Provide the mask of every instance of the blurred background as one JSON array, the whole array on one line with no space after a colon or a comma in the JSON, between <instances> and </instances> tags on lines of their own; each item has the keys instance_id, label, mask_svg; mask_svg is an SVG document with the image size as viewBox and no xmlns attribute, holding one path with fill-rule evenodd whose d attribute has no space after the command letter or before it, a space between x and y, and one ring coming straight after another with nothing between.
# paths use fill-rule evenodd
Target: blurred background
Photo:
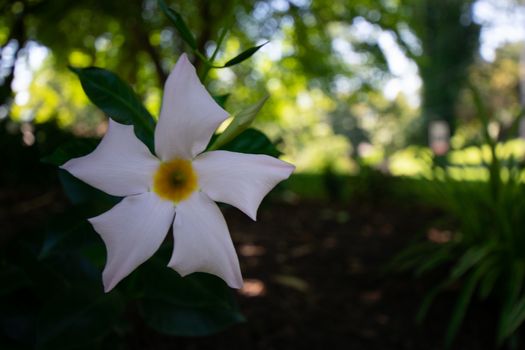
<instances>
[{"instance_id":1,"label":"blurred background","mask_svg":"<svg viewBox=\"0 0 525 350\"><path fill-rule=\"evenodd\" d=\"M271 95L254 125L275 143L283 159L297 165L297 172L264 202L256 225L232 208L224 209L241 262L246 286L234 296L246 321L209 337L189 338L141 324L127 308L125 327L108 327L95 339L109 339L123 349L230 348L278 349L282 348L441 349L447 346L459 349L525 348L519 337L525 315L525 199L524 182L525 132L525 4L518 0L321 0L209 1L168 1L188 23L202 52L213 53L221 28L230 28L216 61L224 62L246 48L269 41L250 60L232 68L211 70L208 88L213 95L229 94L225 107L231 114ZM106 116L87 99L76 76L67 67L99 66L112 71L131 84L153 116L158 116L164 81L180 54L189 49L154 0L113 1L93 0L0 0L0 268L0 295L22 304L0 305L0 335L7 348L24 348L31 337L39 339L42 311L49 308L45 298L39 299L33 281L30 293L10 299L19 284L27 289L19 274L25 264L42 264L50 250L49 232L74 232L80 219L72 219L70 200L64 195L56 166L40 161L62 145L80 139L95 142L106 132ZM46 332L45 341L61 337L66 326ZM67 324L71 318L54 316L44 324ZM56 249L66 252L67 244Z\"/></svg>"}]
</instances>

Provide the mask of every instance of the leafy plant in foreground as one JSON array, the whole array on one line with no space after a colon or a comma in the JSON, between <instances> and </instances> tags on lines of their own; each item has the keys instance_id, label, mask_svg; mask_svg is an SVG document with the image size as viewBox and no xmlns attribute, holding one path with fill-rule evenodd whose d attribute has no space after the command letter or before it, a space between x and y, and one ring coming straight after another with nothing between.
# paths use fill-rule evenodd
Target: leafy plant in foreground
<instances>
[{"instance_id":1,"label":"leafy plant in foreground","mask_svg":"<svg viewBox=\"0 0 525 350\"><path fill-rule=\"evenodd\" d=\"M48 227L16 237L0 248L0 295L4 301L0 307L0 348L13 349L37 348L42 349L89 349L122 348L125 338L132 337L135 331L147 326L161 333L179 336L207 336L244 320L231 291L223 280L210 274L196 273L183 279L177 272L166 268L174 241L167 239L153 258L142 265L115 290L107 294L102 292L100 272L104 265L106 255L103 243L85 219L103 213L123 200L98 190L78 180L61 169L58 176L71 206L49 221ZM152 151L154 147L154 120L131 87L116 75L102 68L70 68L78 77L86 94L92 102L117 123L133 126L134 135ZM233 121L225 134L215 136L208 145L208 149L277 156L281 154L263 133L249 126L264 103L265 99L233 116ZM215 52L209 57L196 49L193 36L178 13L168 8L163 1L159 1L161 8L168 16L196 57L205 63L199 75L201 81L205 80L209 70L237 64L247 59L257 51L259 47L249 49L218 67L213 61L229 28L220 31ZM91 139L76 138L42 159L45 163L59 166L74 158L89 154L98 144ZM224 103L225 95L214 98L220 104Z\"/></svg>"}]
</instances>

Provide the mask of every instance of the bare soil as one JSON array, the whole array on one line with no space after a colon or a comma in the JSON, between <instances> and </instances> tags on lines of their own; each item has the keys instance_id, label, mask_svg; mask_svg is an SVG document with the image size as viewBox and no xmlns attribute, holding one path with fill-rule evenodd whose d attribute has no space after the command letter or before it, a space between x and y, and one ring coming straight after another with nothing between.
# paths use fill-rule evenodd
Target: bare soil
<instances>
[{"instance_id":1,"label":"bare soil","mask_svg":"<svg viewBox=\"0 0 525 350\"><path fill-rule=\"evenodd\" d=\"M244 289L238 292L237 298L247 322L208 338L180 338L163 336L147 330L133 338L133 343L140 349L348 349L356 350L443 349L443 338L456 297L454 288L438 297L422 326L415 323L415 315L423 298L435 283L437 276L430 276L421 280L408 275L387 273L385 267L394 255L403 249L416 236L425 235L432 226L432 222L442 214L434 210L414 205L384 201L371 204L355 203L346 205L299 201L293 204L276 204L262 206L257 224L233 208L228 208L225 212L239 255L244 276L247 281ZM488 304L473 304L452 349L494 349L495 311Z\"/></svg>"}]
</instances>

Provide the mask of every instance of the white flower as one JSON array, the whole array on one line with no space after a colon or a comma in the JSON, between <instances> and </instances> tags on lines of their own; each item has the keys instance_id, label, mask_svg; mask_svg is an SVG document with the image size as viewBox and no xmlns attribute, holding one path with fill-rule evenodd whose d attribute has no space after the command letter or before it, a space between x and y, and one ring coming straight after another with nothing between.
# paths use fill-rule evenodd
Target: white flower
<instances>
[{"instance_id":1,"label":"white flower","mask_svg":"<svg viewBox=\"0 0 525 350\"><path fill-rule=\"evenodd\" d=\"M110 120L108 131L96 149L88 155L68 161L62 167L81 180L111 195L124 197L122 201L110 210L89 220L93 227L101 236L107 248L107 262L102 276L106 293L158 250L172 224L175 250L168 265L183 276L196 272L207 272L221 277L230 287L239 288L243 285L238 259L224 218L214 200L236 206L255 221L257 209L264 196L278 183L287 178L294 171L294 166L269 156L220 151L203 152L216 129L229 115L215 102L200 82L193 67L186 56L182 55L166 82L161 113L155 131L155 150L157 157L151 154L145 145L135 137L132 126L122 125Z\"/></svg>"}]
</instances>

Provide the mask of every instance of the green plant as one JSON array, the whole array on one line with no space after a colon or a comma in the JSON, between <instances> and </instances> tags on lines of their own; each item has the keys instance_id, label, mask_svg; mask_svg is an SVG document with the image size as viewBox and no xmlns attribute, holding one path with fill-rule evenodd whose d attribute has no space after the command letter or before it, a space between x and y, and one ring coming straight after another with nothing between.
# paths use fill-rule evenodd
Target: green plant
<instances>
[{"instance_id":1,"label":"green plant","mask_svg":"<svg viewBox=\"0 0 525 350\"><path fill-rule=\"evenodd\" d=\"M136 272L109 293L103 293L100 271L108 258L101 240L87 220L117 205L123 199L105 193L81 181L62 169L57 176L48 175L45 182L40 171L35 172L36 152L25 151L11 160L21 162L27 161L28 166L11 168L16 172L5 179L12 181L21 173L31 173L20 181L23 189L29 180L51 187L59 180L71 204L59 203L59 208L53 216L42 220L45 224L6 238L0 236L0 296L4 301L0 306L0 348L18 349L27 348L50 349L90 349L123 348L129 339L146 327L167 335L190 337L212 335L244 320L234 296L225 281L211 274L196 272L184 278L173 270L165 268L174 245L171 238L158 242L161 246L155 256L137 267ZM136 137L147 147L154 151L155 121L131 86L111 71L99 67L70 68L77 75L88 98L115 123L132 126ZM208 147L217 150L278 156L279 152L265 134L249 126L268 97L264 97L259 103L232 116L233 120L223 133L215 136ZM63 144L41 160L48 165L59 166L93 151L98 144L97 140L74 136L56 128L50 128L45 135L53 136L52 145ZM260 46L248 49L220 66L213 65L213 60L220 46L218 42L214 55L208 57L196 49L195 40L180 15L159 0L160 6L196 57L205 62L202 81L210 69L233 66L246 60L258 50ZM6 127L2 123L3 144L10 147L22 141L10 136ZM218 103L224 103L227 95L214 97ZM227 30L223 29L219 37L221 42ZM147 234L147 228L142 227L142 234ZM50 151L44 146L41 151Z\"/></svg>"},{"instance_id":2,"label":"green plant","mask_svg":"<svg viewBox=\"0 0 525 350\"><path fill-rule=\"evenodd\" d=\"M425 297L416 319L421 322L436 296L446 288L456 284L460 286L457 299L445 337L445 347L450 347L462 323L469 306L476 295L482 300L489 298L497 303L499 312L495 347L500 347L507 342L511 348L517 345L516 333L525 320L525 231L525 187L523 181L523 166L514 156L504 157L497 143L488 133L489 117L476 89L472 88L474 100L483 126L484 138L490 149L490 158L481 164L479 170L487 174L487 180L473 182L453 180L449 173L448 165L435 169L434 179L427 181L421 189L421 194L432 203L439 205L458 222L458 231L448 239L437 243L429 240L409 247L394 259L393 265L397 270L412 271L418 276L439 269L449 269L448 276L437 284Z\"/></svg>"}]
</instances>

